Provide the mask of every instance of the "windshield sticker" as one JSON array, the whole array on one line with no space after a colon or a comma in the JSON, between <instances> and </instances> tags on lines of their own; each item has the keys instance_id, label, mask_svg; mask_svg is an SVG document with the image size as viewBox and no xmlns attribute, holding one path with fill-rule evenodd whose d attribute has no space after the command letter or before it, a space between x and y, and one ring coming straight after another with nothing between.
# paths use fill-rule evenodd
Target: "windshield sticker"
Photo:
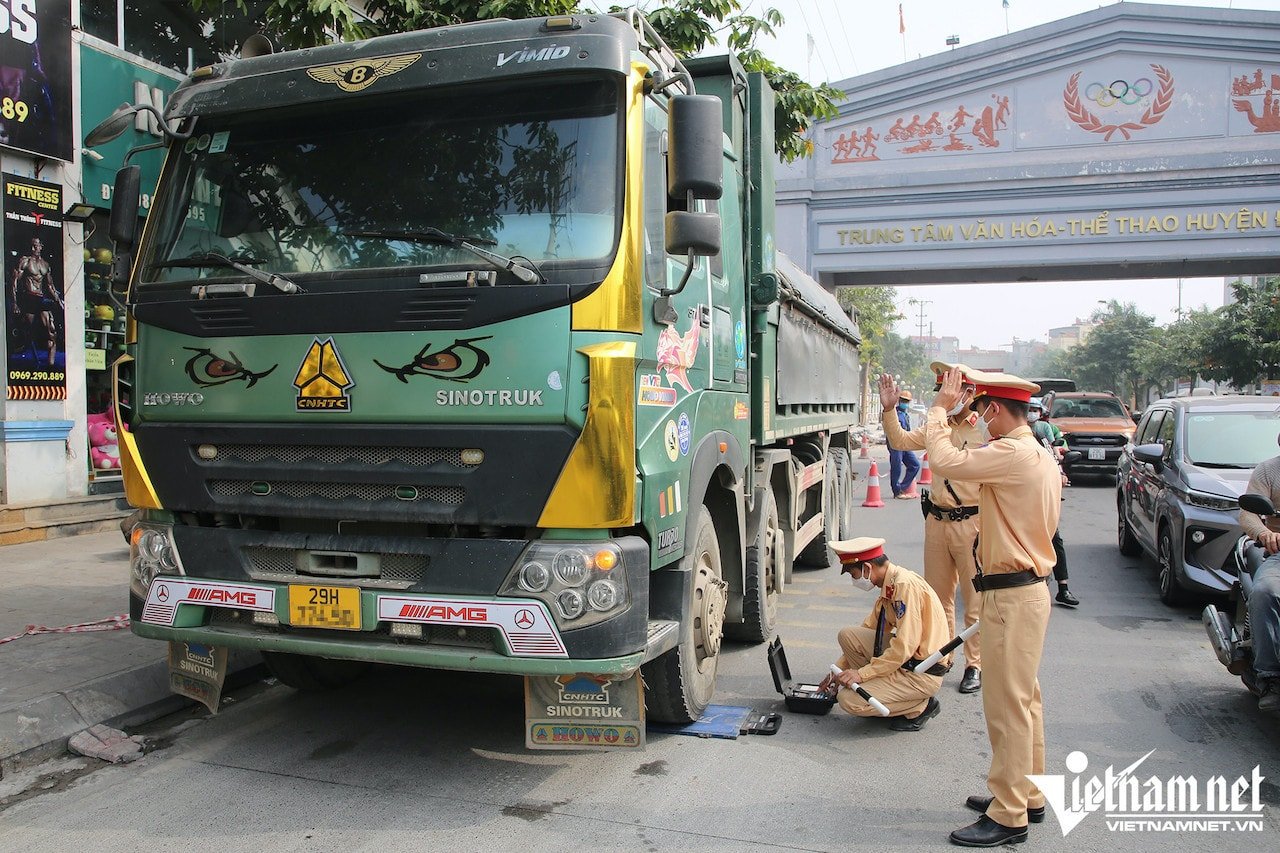
<instances>
[{"instance_id":1,"label":"windshield sticker","mask_svg":"<svg viewBox=\"0 0 1280 853\"><path fill-rule=\"evenodd\" d=\"M239 380L245 381L245 388L251 388L261 379L269 375L277 368L278 364L273 365L265 371L255 372L244 366L234 352L230 353L230 359L217 355L207 348L183 348L196 354L186 362L185 369L192 382L202 387L213 387Z\"/></svg>"},{"instance_id":2,"label":"windshield sticker","mask_svg":"<svg viewBox=\"0 0 1280 853\"><path fill-rule=\"evenodd\" d=\"M311 68L306 71L308 76L320 83L335 85L343 91L351 93L362 91L370 86L379 79L396 74L412 65L421 57L421 53L414 53L341 63Z\"/></svg>"},{"instance_id":3,"label":"windshield sticker","mask_svg":"<svg viewBox=\"0 0 1280 853\"><path fill-rule=\"evenodd\" d=\"M226 150L230 132L228 131L222 131L213 134L208 149L211 154L221 153Z\"/></svg>"},{"instance_id":4,"label":"windshield sticker","mask_svg":"<svg viewBox=\"0 0 1280 853\"><path fill-rule=\"evenodd\" d=\"M1196 423L1207 422L1213 422L1215 419L1215 417L1210 415L1200 415L1191 417L1191 421Z\"/></svg>"},{"instance_id":5,"label":"windshield sticker","mask_svg":"<svg viewBox=\"0 0 1280 853\"><path fill-rule=\"evenodd\" d=\"M651 406L670 407L676 403L677 395L675 389L665 385L661 374L644 374L639 378L638 405Z\"/></svg>"},{"instance_id":6,"label":"windshield sticker","mask_svg":"<svg viewBox=\"0 0 1280 853\"><path fill-rule=\"evenodd\" d=\"M396 376L401 382L408 383L408 376L426 376L449 381L465 383L478 376L491 362L489 353L474 345L478 342L489 340L491 336L463 339L456 339L449 346L432 352L432 344L428 343L407 363L399 367L390 367L374 359L374 363L383 370Z\"/></svg>"},{"instance_id":7,"label":"windshield sticker","mask_svg":"<svg viewBox=\"0 0 1280 853\"><path fill-rule=\"evenodd\" d=\"M347 392L355 385L331 337L322 342L316 337L303 359L293 383L298 390L296 403L298 411L337 411L346 412L351 410L351 398Z\"/></svg>"},{"instance_id":8,"label":"windshield sticker","mask_svg":"<svg viewBox=\"0 0 1280 853\"><path fill-rule=\"evenodd\" d=\"M666 374L668 380L673 388L678 385L691 394L692 390L686 371L694 365L699 344L700 328L697 318L702 315L702 305L693 312L694 318L691 322L691 329L683 335L677 331L675 324L665 326L658 338L656 357L659 369Z\"/></svg>"}]
</instances>

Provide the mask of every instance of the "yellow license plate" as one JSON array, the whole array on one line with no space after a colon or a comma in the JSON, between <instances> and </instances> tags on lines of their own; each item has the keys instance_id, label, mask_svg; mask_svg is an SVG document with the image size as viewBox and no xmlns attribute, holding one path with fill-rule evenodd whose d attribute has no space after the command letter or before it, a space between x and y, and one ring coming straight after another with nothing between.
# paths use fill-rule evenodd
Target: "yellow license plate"
<instances>
[{"instance_id":1,"label":"yellow license plate","mask_svg":"<svg viewBox=\"0 0 1280 853\"><path fill-rule=\"evenodd\" d=\"M349 630L361 630L360 590L353 587L302 585L289 585L289 600L290 624L294 626Z\"/></svg>"}]
</instances>

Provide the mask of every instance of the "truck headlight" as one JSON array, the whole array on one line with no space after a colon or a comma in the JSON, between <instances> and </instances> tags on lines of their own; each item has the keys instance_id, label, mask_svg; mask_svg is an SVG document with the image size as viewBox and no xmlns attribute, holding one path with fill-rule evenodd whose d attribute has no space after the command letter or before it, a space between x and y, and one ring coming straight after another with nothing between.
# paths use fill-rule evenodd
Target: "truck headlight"
<instances>
[{"instance_id":1,"label":"truck headlight","mask_svg":"<svg viewBox=\"0 0 1280 853\"><path fill-rule=\"evenodd\" d=\"M566 629L582 627L620 615L629 608L629 596L620 549L610 541L574 542L545 540L530 543L500 591L503 596L535 598L547 603L559 626Z\"/></svg>"},{"instance_id":2,"label":"truck headlight","mask_svg":"<svg viewBox=\"0 0 1280 853\"><path fill-rule=\"evenodd\" d=\"M145 599L152 581L160 574L185 574L172 536L171 527L140 522L134 528L130 536L130 589L133 594Z\"/></svg>"}]
</instances>

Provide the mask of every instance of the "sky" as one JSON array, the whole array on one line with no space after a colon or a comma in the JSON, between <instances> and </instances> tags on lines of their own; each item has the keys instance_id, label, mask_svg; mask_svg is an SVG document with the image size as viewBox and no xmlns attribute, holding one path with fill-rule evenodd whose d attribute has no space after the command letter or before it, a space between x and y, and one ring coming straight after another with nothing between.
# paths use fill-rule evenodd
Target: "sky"
<instances>
[{"instance_id":1,"label":"sky","mask_svg":"<svg viewBox=\"0 0 1280 853\"><path fill-rule=\"evenodd\" d=\"M1007 11L1000 0L901 0L905 34L899 34L899 0L743 0L747 11L756 14L768 6L778 9L786 19L776 38L763 41L760 46L771 58L813 83L837 81L950 49L944 42L953 35L965 46L1113 4L1116 0L1008 0ZM1048 328L1067 325L1101 307L1097 301L1112 299L1133 303L1163 326L1177 318L1178 280L1146 280L1127 282L1089 282L898 287L899 312L908 316L897 325L898 334L917 334L919 305L908 304L909 299L925 300L925 332L931 319L935 335L958 335L961 345L994 348L1011 343L1012 338L1045 340ZM1223 278L1182 280L1182 308L1221 306L1223 299ZM1153 4L1280 11L1280 0L1149 0Z\"/></svg>"}]
</instances>

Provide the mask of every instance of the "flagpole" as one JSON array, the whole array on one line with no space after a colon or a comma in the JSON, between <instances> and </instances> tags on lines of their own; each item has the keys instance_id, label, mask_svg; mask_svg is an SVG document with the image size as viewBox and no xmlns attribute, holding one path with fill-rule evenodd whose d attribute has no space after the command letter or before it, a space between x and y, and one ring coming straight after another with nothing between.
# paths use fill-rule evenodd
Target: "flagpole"
<instances>
[{"instance_id":1,"label":"flagpole","mask_svg":"<svg viewBox=\"0 0 1280 853\"><path fill-rule=\"evenodd\" d=\"M904 64L907 60L907 47L905 35L905 20L903 12L903 4L899 2L899 11L900 33L902 42L903 58Z\"/></svg>"}]
</instances>

